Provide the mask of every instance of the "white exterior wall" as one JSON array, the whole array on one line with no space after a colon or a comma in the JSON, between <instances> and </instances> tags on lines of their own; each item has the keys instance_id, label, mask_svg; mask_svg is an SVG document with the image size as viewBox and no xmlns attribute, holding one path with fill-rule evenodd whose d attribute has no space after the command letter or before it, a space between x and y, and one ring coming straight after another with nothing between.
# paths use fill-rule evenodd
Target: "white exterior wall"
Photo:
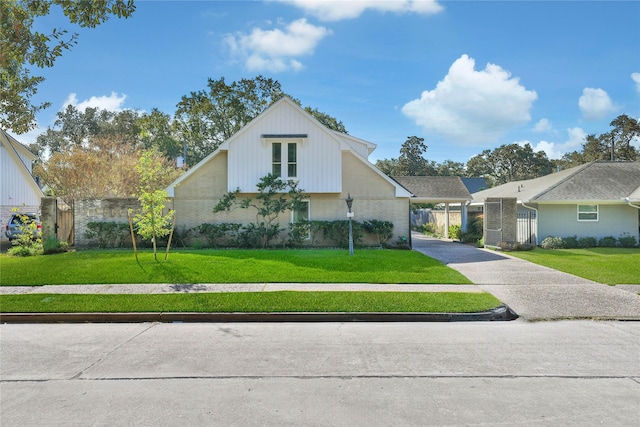
<instances>
[{"instance_id":1,"label":"white exterior wall","mask_svg":"<svg viewBox=\"0 0 640 427\"><path fill-rule=\"evenodd\" d=\"M300 187L308 193L340 193L342 188L341 159L341 150L339 141L333 137L331 133L324 130L292 106L286 104L258 119L255 124L246 128L229 141L228 152L228 192L239 188L244 192L253 192L261 178L272 172L272 142L281 142L284 157L288 142L298 142L297 153L297 178ZM303 140L285 138L265 140L261 137L265 135L306 134L307 138ZM287 168L284 162L282 168L284 179Z\"/></svg>"},{"instance_id":2,"label":"white exterior wall","mask_svg":"<svg viewBox=\"0 0 640 427\"><path fill-rule=\"evenodd\" d=\"M637 241L640 237L638 231L639 227L638 210L623 204L599 204L599 221L577 221L577 204L560 205L552 204L539 204L538 228L540 241L549 236L558 237L568 237L572 236L600 238L610 236L618 238L625 234L634 236Z\"/></svg>"},{"instance_id":3,"label":"white exterior wall","mask_svg":"<svg viewBox=\"0 0 640 427\"><path fill-rule=\"evenodd\" d=\"M11 146L5 147L4 141L0 146L0 170L1 174L0 183L0 219L2 227L1 239L5 239L4 226L7 222L12 212L12 208L16 208L23 212L39 212L41 199L44 195L37 187L30 174L32 167L30 158L19 150L16 150L11 153L7 150L14 150Z\"/></svg>"}]
</instances>

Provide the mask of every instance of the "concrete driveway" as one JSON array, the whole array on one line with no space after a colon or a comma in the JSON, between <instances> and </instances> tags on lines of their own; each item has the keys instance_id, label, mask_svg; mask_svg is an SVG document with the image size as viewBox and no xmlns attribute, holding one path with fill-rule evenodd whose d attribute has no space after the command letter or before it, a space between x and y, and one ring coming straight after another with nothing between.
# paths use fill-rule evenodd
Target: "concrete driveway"
<instances>
[{"instance_id":1,"label":"concrete driveway","mask_svg":"<svg viewBox=\"0 0 640 427\"><path fill-rule=\"evenodd\" d=\"M438 260L463 274L482 289L497 297L523 318L527 320L542 320L576 318L611 319L640 319L640 298L637 293L640 288L635 292L601 284L519 259L499 252L478 248L468 245L436 239L417 233L412 233L413 249Z\"/></svg>"}]
</instances>

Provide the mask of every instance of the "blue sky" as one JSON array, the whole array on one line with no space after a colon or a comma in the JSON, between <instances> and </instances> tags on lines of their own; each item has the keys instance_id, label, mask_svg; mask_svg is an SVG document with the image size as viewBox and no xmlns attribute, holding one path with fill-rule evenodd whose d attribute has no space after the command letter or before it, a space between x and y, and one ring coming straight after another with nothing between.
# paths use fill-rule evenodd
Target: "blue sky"
<instances>
[{"instance_id":1,"label":"blue sky","mask_svg":"<svg viewBox=\"0 0 640 427\"><path fill-rule=\"evenodd\" d=\"M58 59L53 68L33 71L46 77L35 99L52 101L52 106L37 117L40 129L20 137L23 142L32 142L37 134L53 124L56 112L70 102L80 108L92 107L149 111L154 107L172 115L182 95L205 89L208 78L231 81L263 75L278 80L287 94L342 121L351 135L378 144L369 160L398 157L401 144L412 134L424 138L428 148L425 158L441 162L447 159L463 162L484 150L511 143L530 143L536 150L545 150L550 158L559 158L564 152L577 150L587 134L609 132L609 123L621 113L640 119L640 1L325 1L302 0L280 1L136 1L137 11L128 19L113 19L94 29L73 28L57 10L37 22L37 29L66 28L80 33L77 45Z\"/></svg>"}]
</instances>

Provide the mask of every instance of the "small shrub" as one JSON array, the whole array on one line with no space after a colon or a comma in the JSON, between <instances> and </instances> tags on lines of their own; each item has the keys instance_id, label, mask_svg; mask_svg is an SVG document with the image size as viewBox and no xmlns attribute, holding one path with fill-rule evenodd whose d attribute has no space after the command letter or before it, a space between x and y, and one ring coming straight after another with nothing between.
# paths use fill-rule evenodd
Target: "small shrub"
<instances>
[{"instance_id":1,"label":"small shrub","mask_svg":"<svg viewBox=\"0 0 640 427\"><path fill-rule=\"evenodd\" d=\"M431 236L436 236L437 234L437 229L435 223L427 223L423 224L422 229L423 234Z\"/></svg>"},{"instance_id":2,"label":"small shrub","mask_svg":"<svg viewBox=\"0 0 640 427\"><path fill-rule=\"evenodd\" d=\"M624 234L618 240L618 242L621 247L628 248L632 248L637 246L637 242L635 237L630 235Z\"/></svg>"},{"instance_id":3,"label":"small shrub","mask_svg":"<svg viewBox=\"0 0 640 427\"><path fill-rule=\"evenodd\" d=\"M476 247L481 248L485 247L484 246L484 237L483 237L476 242Z\"/></svg>"},{"instance_id":4,"label":"small shrub","mask_svg":"<svg viewBox=\"0 0 640 427\"><path fill-rule=\"evenodd\" d=\"M603 247L616 247L617 245L617 240L615 237L611 236L607 236L602 238L598 241L598 246Z\"/></svg>"},{"instance_id":5,"label":"small shrub","mask_svg":"<svg viewBox=\"0 0 640 427\"><path fill-rule=\"evenodd\" d=\"M563 247L567 249L571 249L578 248L579 246L578 240L577 236L570 236L562 238L563 242Z\"/></svg>"},{"instance_id":6,"label":"small shrub","mask_svg":"<svg viewBox=\"0 0 640 427\"><path fill-rule=\"evenodd\" d=\"M581 248L586 248L595 247L597 246L597 242L595 238L591 237L582 237L578 239L578 247Z\"/></svg>"},{"instance_id":7,"label":"small shrub","mask_svg":"<svg viewBox=\"0 0 640 427\"><path fill-rule=\"evenodd\" d=\"M410 249L410 247L408 241L407 236L401 236L398 239L397 243L396 241L396 248L399 249Z\"/></svg>"},{"instance_id":8,"label":"small shrub","mask_svg":"<svg viewBox=\"0 0 640 427\"><path fill-rule=\"evenodd\" d=\"M19 233L17 238L12 243L12 247L7 250L8 255L23 257L28 256L33 256L42 254L43 250L42 240L39 233L37 221L33 220L27 215L20 215L21 223L18 227Z\"/></svg>"},{"instance_id":9,"label":"small shrub","mask_svg":"<svg viewBox=\"0 0 640 427\"><path fill-rule=\"evenodd\" d=\"M56 236L49 236L44 240L43 245L43 255L47 255L66 252L68 249L68 244L65 240L61 242Z\"/></svg>"},{"instance_id":10,"label":"small shrub","mask_svg":"<svg viewBox=\"0 0 640 427\"><path fill-rule=\"evenodd\" d=\"M564 241L562 238L549 236L550 237L546 237L541 243L540 246L545 249L560 249L564 248Z\"/></svg>"},{"instance_id":11,"label":"small shrub","mask_svg":"<svg viewBox=\"0 0 640 427\"><path fill-rule=\"evenodd\" d=\"M123 247L126 238L130 236L130 231L129 224L125 223L96 221L87 223L87 229L85 232L85 237L89 239L96 239L98 243L98 247L102 249L110 247Z\"/></svg>"},{"instance_id":12,"label":"small shrub","mask_svg":"<svg viewBox=\"0 0 640 427\"><path fill-rule=\"evenodd\" d=\"M288 235L289 239L289 245L293 247L297 247L301 246L303 242L309 238L310 229L310 225L309 221L297 221L297 222L289 224L289 231Z\"/></svg>"},{"instance_id":13,"label":"small shrub","mask_svg":"<svg viewBox=\"0 0 640 427\"><path fill-rule=\"evenodd\" d=\"M375 220L368 220L363 223L363 227L366 232L372 234L376 235L380 247L384 247L386 243L393 235L393 223L389 221Z\"/></svg>"},{"instance_id":14,"label":"small shrub","mask_svg":"<svg viewBox=\"0 0 640 427\"><path fill-rule=\"evenodd\" d=\"M514 243L506 242L502 242L500 245L500 249L504 251L525 251L532 250L534 246L529 244L516 242Z\"/></svg>"},{"instance_id":15,"label":"small shrub","mask_svg":"<svg viewBox=\"0 0 640 427\"><path fill-rule=\"evenodd\" d=\"M465 242L469 242L474 243L482 239L483 235L483 218L480 216L476 216L470 218L467 225L467 230L462 236Z\"/></svg>"},{"instance_id":16,"label":"small shrub","mask_svg":"<svg viewBox=\"0 0 640 427\"><path fill-rule=\"evenodd\" d=\"M344 248L348 247L349 235L349 220L335 220L333 221L311 221L311 230L314 235L317 233L321 234L324 239L333 242L336 246ZM353 220L352 225L353 241L355 246L360 246L363 233L363 228L362 223Z\"/></svg>"},{"instance_id":17,"label":"small shrub","mask_svg":"<svg viewBox=\"0 0 640 427\"><path fill-rule=\"evenodd\" d=\"M192 229L192 230L202 236L207 240L209 247L216 247L222 245L237 245L238 241L238 232L242 227L242 225L237 223L224 223L216 224L204 223Z\"/></svg>"},{"instance_id":18,"label":"small shrub","mask_svg":"<svg viewBox=\"0 0 640 427\"><path fill-rule=\"evenodd\" d=\"M450 225L448 230L449 232L449 238L456 240L460 240L462 236L462 230L460 225Z\"/></svg>"}]
</instances>

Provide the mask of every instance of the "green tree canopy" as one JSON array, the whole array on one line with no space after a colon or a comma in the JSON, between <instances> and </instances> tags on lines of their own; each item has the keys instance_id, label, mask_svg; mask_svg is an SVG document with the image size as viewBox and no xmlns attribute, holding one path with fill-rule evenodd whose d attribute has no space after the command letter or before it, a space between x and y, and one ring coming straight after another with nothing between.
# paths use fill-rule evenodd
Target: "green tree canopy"
<instances>
[{"instance_id":1,"label":"green tree canopy","mask_svg":"<svg viewBox=\"0 0 640 427\"><path fill-rule=\"evenodd\" d=\"M423 156L428 147L424 142L424 138L420 138L416 136L411 136L403 143L400 151L400 155L396 172L398 176L416 176L435 175L435 169L433 164L426 160Z\"/></svg>"},{"instance_id":2,"label":"green tree canopy","mask_svg":"<svg viewBox=\"0 0 640 427\"><path fill-rule=\"evenodd\" d=\"M33 105L32 96L36 94L38 85L44 81L44 77L32 75L32 67L41 68L52 67L56 59L77 43L78 33L69 34L68 30L53 28L49 35L33 30L34 21L38 18L48 15L53 5L59 6L72 24L76 24L82 27L94 28L114 16L121 18L127 18L136 10L132 0L71 1L67 0L0 0L0 125L17 133L24 133L36 127L36 113L50 106L49 101Z\"/></svg>"},{"instance_id":3,"label":"green tree canopy","mask_svg":"<svg viewBox=\"0 0 640 427\"><path fill-rule=\"evenodd\" d=\"M634 141L640 141L640 120L636 120L625 114L619 116L609 124L614 128L609 132L598 134L591 134L586 137L581 150L567 153L557 163L564 167L571 167L597 160L632 161L640 160L640 150L633 145Z\"/></svg>"},{"instance_id":4,"label":"green tree canopy","mask_svg":"<svg viewBox=\"0 0 640 427\"><path fill-rule=\"evenodd\" d=\"M520 180L530 179L546 175L552 172L554 165L547 157L546 153L543 151L534 152L530 144L526 144L522 146L514 143L500 146L492 151L486 150L470 159L467 163L467 176L484 176L491 185L498 185L513 181Z\"/></svg>"}]
</instances>

